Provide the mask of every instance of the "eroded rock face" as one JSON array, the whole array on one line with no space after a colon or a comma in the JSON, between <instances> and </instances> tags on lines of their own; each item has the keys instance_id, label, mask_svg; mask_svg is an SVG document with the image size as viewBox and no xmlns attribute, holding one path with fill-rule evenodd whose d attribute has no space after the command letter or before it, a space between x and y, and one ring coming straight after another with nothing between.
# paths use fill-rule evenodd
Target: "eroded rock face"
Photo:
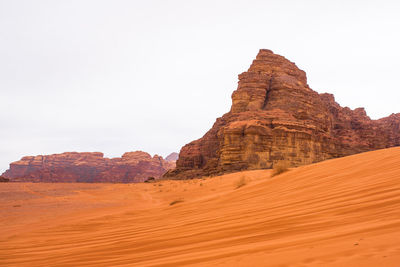
<instances>
[{"instance_id":1,"label":"eroded rock face","mask_svg":"<svg viewBox=\"0 0 400 267\"><path fill-rule=\"evenodd\" d=\"M43 156L30 156L24 157L19 161L11 163L9 169L2 176L8 178L12 181L33 182L104 182L121 183L142 182L149 177L160 178L167 170L175 167L175 163L167 162L160 156L156 155L152 157L148 153L140 151L135 152L127 152L120 158L104 158L103 153L97 152L85 152L81 153L75 152L68 152L60 154L47 155Z\"/></svg>"},{"instance_id":2,"label":"eroded rock face","mask_svg":"<svg viewBox=\"0 0 400 267\"><path fill-rule=\"evenodd\" d=\"M166 173L164 177L187 178L220 174L228 172L252 169L271 168L278 162L284 161L291 166L298 166L367 151L400 145L400 113L378 120L371 120L363 108L352 110L346 107L342 108L335 100L332 94L319 94L309 88L305 72L301 70L293 63L269 50L261 49L248 71L239 75L238 89L232 93L232 110L216 120L212 128L201 138L186 145L181 149L176 168Z\"/></svg>"}]
</instances>

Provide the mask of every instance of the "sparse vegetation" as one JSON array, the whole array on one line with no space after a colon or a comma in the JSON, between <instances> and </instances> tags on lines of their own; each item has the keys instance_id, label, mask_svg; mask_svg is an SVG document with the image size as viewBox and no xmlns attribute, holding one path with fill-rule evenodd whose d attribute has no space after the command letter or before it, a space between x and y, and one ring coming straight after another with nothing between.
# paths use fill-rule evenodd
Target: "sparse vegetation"
<instances>
[{"instance_id":1,"label":"sparse vegetation","mask_svg":"<svg viewBox=\"0 0 400 267\"><path fill-rule=\"evenodd\" d=\"M169 205L171 206L176 204L179 203L183 202L183 199L179 199L172 201Z\"/></svg>"},{"instance_id":2,"label":"sparse vegetation","mask_svg":"<svg viewBox=\"0 0 400 267\"><path fill-rule=\"evenodd\" d=\"M236 189L237 189L246 185L247 183L245 176L241 176L240 178L236 183Z\"/></svg>"},{"instance_id":3,"label":"sparse vegetation","mask_svg":"<svg viewBox=\"0 0 400 267\"><path fill-rule=\"evenodd\" d=\"M147 183L151 183L156 181L154 177L149 177L143 182Z\"/></svg>"},{"instance_id":4,"label":"sparse vegetation","mask_svg":"<svg viewBox=\"0 0 400 267\"><path fill-rule=\"evenodd\" d=\"M279 162L275 164L274 163L273 170L271 176L272 177L279 175L285 172L289 171L288 165L287 163L282 161L283 162Z\"/></svg>"},{"instance_id":5,"label":"sparse vegetation","mask_svg":"<svg viewBox=\"0 0 400 267\"><path fill-rule=\"evenodd\" d=\"M0 182L8 182L11 180L2 176L0 176Z\"/></svg>"}]
</instances>

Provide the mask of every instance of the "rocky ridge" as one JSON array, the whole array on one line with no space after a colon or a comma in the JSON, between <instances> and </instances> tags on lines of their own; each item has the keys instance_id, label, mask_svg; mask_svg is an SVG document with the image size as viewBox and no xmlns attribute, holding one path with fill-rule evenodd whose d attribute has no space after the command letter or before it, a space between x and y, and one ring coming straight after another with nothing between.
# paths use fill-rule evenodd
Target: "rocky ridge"
<instances>
[{"instance_id":1,"label":"rocky ridge","mask_svg":"<svg viewBox=\"0 0 400 267\"><path fill-rule=\"evenodd\" d=\"M60 154L32 156L27 156L18 161L11 163L9 169L1 175L11 181L28 182L103 182L120 183L143 182L149 177L159 178L168 170L175 167L175 162L169 162L165 160L160 156L156 155L153 157L148 153L140 151L124 153L121 158L104 158L103 153L99 152L67 152Z\"/></svg>"},{"instance_id":2,"label":"rocky ridge","mask_svg":"<svg viewBox=\"0 0 400 267\"><path fill-rule=\"evenodd\" d=\"M176 169L168 171L163 177L179 178L183 179L204 176L214 175L235 171L270 168L279 162L284 161L290 166L298 166L367 151L396 146L400 146L400 113L378 120L371 120L363 108L352 110L347 107L343 108L336 102L332 94L319 94L311 89L307 83L306 73L298 68L293 62L266 49L261 49L247 72L240 74L237 90L233 92L231 110L216 121L213 126L203 137L184 146L181 150L176 165Z\"/></svg>"}]
</instances>

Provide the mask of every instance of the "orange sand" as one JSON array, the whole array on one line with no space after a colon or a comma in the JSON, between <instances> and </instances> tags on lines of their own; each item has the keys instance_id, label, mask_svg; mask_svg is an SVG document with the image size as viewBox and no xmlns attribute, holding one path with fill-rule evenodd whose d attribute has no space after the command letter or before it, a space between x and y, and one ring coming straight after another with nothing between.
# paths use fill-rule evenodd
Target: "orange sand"
<instances>
[{"instance_id":1,"label":"orange sand","mask_svg":"<svg viewBox=\"0 0 400 267\"><path fill-rule=\"evenodd\" d=\"M392 148L328 161L295 169L271 179L269 170L249 171L205 179L181 181L165 181L149 184L46 184L16 183L0 184L0 266L266 266L329 266L400 267L400 148ZM235 188L241 177L245 177L246 184L239 188ZM176 200L182 201L171 205Z\"/></svg>"}]
</instances>

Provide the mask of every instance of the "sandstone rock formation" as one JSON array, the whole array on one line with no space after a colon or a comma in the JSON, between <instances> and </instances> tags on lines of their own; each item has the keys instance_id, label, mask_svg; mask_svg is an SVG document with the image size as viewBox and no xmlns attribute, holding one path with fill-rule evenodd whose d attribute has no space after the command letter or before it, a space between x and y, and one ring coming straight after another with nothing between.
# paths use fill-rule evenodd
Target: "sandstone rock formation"
<instances>
[{"instance_id":1,"label":"sandstone rock formation","mask_svg":"<svg viewBox=\"0 0 400 267\"><path fill-rule=\"evenodd\" d=\"M178 160L179 154L175 152L174 152L170 154L164 159L167 161L172 162L176 162Z\"/></svg>"},{"instance_id":2,"label":"sandstone rock formation","mask_svg":"<svg viewBox=\"0 0 400 267\"><path fill-rule=\"evenodd\" d=\"M309 88L305 72L299 69L296 65L280 55L274 54L271 50L261 49L247 72L239 75L238 89L232 93L232 110L216 120L212 128L201 138L186 145L181 149L176 168L166 173L164 177L185 178L213 175L240 170L270 168L278 162L284 161L290 166L297 166L372 150L400 145L400 114L395 114L379 120L371 120L363 108L352 110L346 107L342 108L335 100L332 94L319 94Z\"/></svg>"},{"instance_id":3,"label":"sandstone rock formation","mask_svg":"<svg viewBox=\"0 0 400 267\"><path fill-rule=\"evenodd\" d=\"M47 155L43 156L30 156L24 157L19 161L11 163L9 169L2 176L8 178L12 181L33 182L104 182L121 183L142 182L151 176L157 178L164 174L167 170L175 167L175 163L166 161L160 156L156 155L152 157L147 153L140 151L134 152L127 152L120 158L104 158L103 153L97 152L85 152L81 153L75 152L68 152L60 154Z\"/></svg>"}]
</instances>

